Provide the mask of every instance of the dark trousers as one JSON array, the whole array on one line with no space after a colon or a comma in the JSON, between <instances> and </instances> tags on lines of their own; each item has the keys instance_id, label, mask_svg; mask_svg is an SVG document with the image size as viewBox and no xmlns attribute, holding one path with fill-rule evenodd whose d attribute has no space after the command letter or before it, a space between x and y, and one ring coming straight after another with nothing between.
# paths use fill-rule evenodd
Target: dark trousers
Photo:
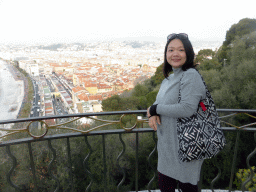
<instances>
[{"instance_id":1,"label":"dark trousers","mask_svg":"<svg viewBox=\"0 0 256 192\"><path fill-rule=\"evenodd\" d=\"M182 191L183 192L198 192L198 187L197 185L193 185L189 183L183 183L172 178L162 174L159 172L158 171L159 175L159 181L158 181L161 192L175 192L175 188L177 187L177 182L179 183L179 187Z\"/></svg>"}]
</instances>

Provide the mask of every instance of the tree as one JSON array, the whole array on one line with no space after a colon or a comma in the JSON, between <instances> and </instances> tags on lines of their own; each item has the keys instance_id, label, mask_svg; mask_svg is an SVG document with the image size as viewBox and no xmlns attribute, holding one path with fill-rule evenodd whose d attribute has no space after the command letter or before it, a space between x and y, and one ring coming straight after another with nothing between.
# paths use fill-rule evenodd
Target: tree
<instances>
[{"instance_id":1,"label":"tree","mask_svg":"<svg viewBox=\"0 0 256 192\"><path fill-rule=\"evenodd\" d=\"M196 64L202 64L205 59L209 59L207 58L209 57L213 58L211 57L215 56L216 53L212 50L210 49L204 49L200 50L196 56L195 61Z\"/></svg>"},{"instance_id":2,"label":"tree","mask_svg":"<svg viewBox=\"0 0 256 192\"><path fill-rule=\"evenodd\" d=\"M209 88L212 93L213 97L218 108L233 108L248 109L255 108L256 106L255 102L252 102L255 97L255 86L256 82L255 78L256 70L255 63L256 65L256 32L252 32L252 33L245 35L240 38L238 37L233 41L232 46L228 52L229 57L231 62L226 66L222 68L219 72L214 70L214 66L211 66L210 63L201 68L201 72L205 78L207 84ZM213 58L213 62L214 60L217 58ZM203 72L207 70L207 72Z\"/></svg>"},{"instance_id":3,"label":"tree","mask_svg":"<svg viewBox=\"0 0 256 192\"><path fill-rule=\"evenodd\" d=\"M232 65L236 66L243 62L245 60L255 60L256 58L256 52L255 48L256 44L256 31L250 34L246 35L241 38L237 37L236 38L233 42L233 46L228 53L230 59L230 63L232 63Z\"/></svg>"},{"instance_id":4,"label":"tree","mask_svg":"<svg viewBox=\"0 0 256 192\"><path fill-rule=\"evenodd\" d=\"M162 63L159 67L158 66L154 76L151 77L153 78L151 78L155 86L159 84L161 84L161 83L165 77L164 78L163 71L163 65Z\"/></svg>"},{"instance_id":5,"label":"tree","mask_svg":"<svg viewBox=\"0 0 256 192\"><path fill-rule=\"evenodd\" d=\"M228 55L227 57L227 52L229 49L227 46L223 45L219 48L219 49L216 54L216 57L220 63L224 63L225 61L226 59L227 61Z\"/></svg>"},{"instance_id":6,"label":"tree","mask_svg":"<svg viewBox=\"0 0 256 192\"><path fill-rule=\"evenodd\" d=\"M102 105L103 111L117 111L121 110L121 98L117 95L115 95L102 101Z\"/></svg>"},{"instance_id":7,"label":"tree","mask_svg":"<svg viewBox=\"0 0 256 192\"><path fill-rule=\"evenodd\" d=\"M220 70L222 66L221 65L217 59L215 58L211 59L202 59L200 66L199 64L199 69L206 70L215 69Z\"/></svg>"},{"instance_id":8,"label":"tree","mask_svg":"<svg viewBox=\"0 0 256 192\"><path fill-rule=\"evenodd\" d=\"M153 91L149 93L146 95L147 105L148 108L150 106L153 105L154 101L155 102L157 94L158 94L158 91Z\"/></svg>"},{"instance_id":9,"label":"tree","mask_svg":"<svg viewBox=\"0 0 256 192\"><path fill-rule=\"evenodd\" d=\"M132 96L138 97L143 96L145 96L149 91L148 92L148 87L142 84L137 84L134 88L132 92Z\"/></svg>"},{"instance_id":10,"label":"tree","mask_svg":"<svg viewBox=\"0 0 256 192\"><path fill-rule=\"evenodd\" d=\"M227 51L229 51L231 49L232 43L236 38L236 37L241 38L241 37L254 31L256 31L256 19L255 19L243 18L245 19L241 19L237 24L233 24L229 30L227 31L225 40L223 43L222 47L219 51L221 52L219 53L218 54L218 58L220 62L223 62L225 58L226 59L229 61L229 56L228 58Z\"/></svg>"},{"instance_id":11,"label":"tree","mask_svg":"<svg viewBox=\"0 0 256 192\"><path fill-rule=\"evenodd\" d=\"M215 102L217 108L236 109L252 109L256 108L256 81L255 77L256 71L256 49L255 51L256 43L256 31L242 36L236 36L232 41L232 46L226 47L225 53L223 50L224 44L212 60L219 59L220 54L226 54L229 61L227 65L220 68L216 69L207 62L205 66L201 65L200 72L203 76ZM230 177L231 161L234 149L236 138L236 133L226 133L227 145L221 154L217 157L216 162L221 167L222 173L218 188L223 188L228 187L224 184L226 179ZM242 132L239 141L238 157L236 163L235 173L240 169L244 169L246 164L246 158L254 149L255 142L253 134L246 132ZM204 166L204 171L203 189L210 185L210 182L217 173L216 169L213 165L214 159L205 161ZM242 114L229 119L231 123L238 126L253 122L256 120ZM240 187L241 180L237 180L233 183ZM255 156L249 162L255 162Z\"/></svg>"},{"instance_id":12,"label":"tree","mask_svg":"<svg viewBox=\"0 0 256 192\"><path fill-rule=\"evenodd\" d=\"M248 34L256 30L256 19L255 19L243 18L245 19L241 19L237 24L233 24L229 30L228 30L226 34L226 38L223 44L227 46L231 44L235 39L236 35L237 36L241 38L244 35Z\"/></svg>"},{"instance_id":13,"label":"tree","mask_svg":"<svg viewBox=\"0 0 256 192\"><path fill-rule=\"evenodd\" d=\"M198 54L199 56L203 56L205 58L209 56L213 57L215 55L215 51L214 51L211 49L203 49L199 51Z\"/></svg>"}]
</instances>

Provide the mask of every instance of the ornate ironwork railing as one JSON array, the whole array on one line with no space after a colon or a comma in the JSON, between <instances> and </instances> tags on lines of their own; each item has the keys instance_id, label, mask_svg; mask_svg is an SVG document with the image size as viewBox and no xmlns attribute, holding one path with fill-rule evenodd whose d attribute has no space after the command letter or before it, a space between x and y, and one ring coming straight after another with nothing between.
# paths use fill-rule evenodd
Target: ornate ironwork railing
<instances>
[{"instance_id":1,"label":"ornate ironwork railing","mask_svg":"<svg viewBox=\"0 0 256 192\"><path fill-rule=\"evenodd\" d=\"M148 128L147 119L141 118L146 114L146 110L139 110L137 111L124 111L93 113L73 114L58 116L38 117L0 121L1 140L0 147L2 151L2 157L0 166L7 162L10 166L10 170L5 173L0 172L0 188L7 184L13 189L17 191L26 191L22 181L17 181L16 176L16 169L20 169L22 162L19 158L24 158L15 156L15 151L13 148L21 146L27 149L28 154L21 154L27 156L28 166L26 173L31 177L30 189L33 188L33 191L40 191L39 175L37 173L40 166L35 164L41 153L33 148L34 143L46 142L50 156L47 156L48 160L48 164L41 172L47 172L47 177L52 186L53 184L56 191L74 191L74 184L72 158L72 151L71 138L84 138L84 143L86 146L87 154L83 159L84 177L90 178L90 181L86 187L86 191L90 191L93 183L98 182L90 168L88 163L92 154L94 151L88 139L97 136L101 136L102 151L103 177L102 182L104 187L104 191L108 191L107 164L106 145L106 139L107 135L118 135L121 144L122 150L116 160L116 164L122 174L122 176L115 190L121 191L126 179L126 170L120 165L120 161L125 154L128 144L124 142L123 136L127 134L134 134L135 165L134 184L135 191L139 191L139 134L147 133L152 134L152 141L155 145L152 151L148 156L148 164L152 169L152 179L148 181L147 188L148 191L152 190L152 185L155 181L157 176L157 171L152 162L152 158L156 154L157 148L156 144L157 140L155 130ZM236 132L236 138L232 163L232 167L229 180L229 191L232 191L237 160L240 136L244 132L251 132L254 134L256 143L256 123L255 118L256 110L219 109L223 132ZM61 145L66 149L65 158L67 177L67 181L64 187L62 182L58 177L59 173L55 165L58 155L56 149L53 145L53 142L61 139L65 141ZM247 190L247 186L249 182L253 182L254 171L250 164L250 159L256 154L256 147L247 157L247 168L250 169L250 174L248 179L241 184L242 191ZM214 185L221 177L221 169L216 165L218 169L218 174L211 182L211 190L214 191ZM250 121L244 125L234 124L234 117L239 117L240 119L243 114L244 123ZM89 125L88 121L100 123L93 123L95 127L85 126L83 124ZM112 117L117 120L107 120L100 117ZM199 185L200 189L202 185L202 176ZM113 129L114 126L118 126L118 129ZM131 127L125 127L127 123ZM105 127L105 130L97 130Z\"/></svg>"}]
</instances>

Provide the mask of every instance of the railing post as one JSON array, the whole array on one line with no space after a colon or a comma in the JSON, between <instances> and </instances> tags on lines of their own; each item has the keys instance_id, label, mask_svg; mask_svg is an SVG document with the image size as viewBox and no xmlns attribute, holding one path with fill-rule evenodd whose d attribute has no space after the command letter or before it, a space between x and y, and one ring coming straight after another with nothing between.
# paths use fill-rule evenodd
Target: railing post
<instances>
[{"instance_id":1,"label":"railing post","mask_svg":"<svg viewBox=\"0 0 256 192\"><path fill-rule=\"evenodd\" d=\"M10 170L7 175L7 182L14 188L15 188L16 191L21 191L21 189L11 181L11 176L14 171L14 170L17 165L17 161L16 157L12 154L10 149L10 145L7 145L6 147L6 151L8 155L12 160L12 166Z\"/></svg>"},{"instance_id":2,"label":"railing post","mask_svg":"<svg viewBox=\"0 0 256 192\"><path fill-rule=\"evenodd\" d=\"M242 192L244 192L246 189L246 187L245 187L248 182L251 181L253 184L253 180L254 172L249 162L250 162L250 160L256 153L256 149L255 147L254 151L249 154L246 160L247 168L250 169L250 176L247 180L242 183L242 187L240 188L242 188ZM254 139L256 142L256 132L254 132Z\"/></svg>"},{"instance_id":3,"label":"railing post","mask_svg":"<svg viewBox=\"0 0 256 192\"><path fill-rule=\"evenodd\" d=\"M32 152L31 142L29 142L28 144L30 159L30 164L32 172L34 182L35 188L34 192L35 191L38 191L38 187L36 177L35 167L34 160Z\"/></svg>"},{"instance_id":4,"label":"railing post","mask_svg":"<svg viewBox=\"0 0 256 192\"><path fill-rule=\"evenodd\" d=\"M68 160L69 174L70 181L71 185L71 191L75 190L73 188L73 182L72 167L71 153L70 146L70 141L68 136L67 141L67 148Z\"/></svg>"},{"instance_id":5,"label":"railing post","mask_svg":"<svg viewBox=\"0 0 256 192\"><path fill-rule=\"evenodd\" d=\"M123 149L117 158L117 165L123 174L123 177L121 181L118 185L117 188L117 192L119 192L119 189L121 185L122 185L125 180L126 176L125 170L120 166L119 161L121 157L124 153L126 148L125 145L124 141L122 139L122 135L123 134L119 133L119 138L122 144L123 148Z\"/></svg>"},{"instance_id":6,"label":"railing post","mask_svg":"<svg viewBox=\"0 0 256 192\"><path fill-rule=\"evenodd\" d=\"M105 136L103 133L102 137L103 149L103 159L104 171L103 176L104 182L103 180L104 184L104 192L108 191L107 188L107 181L106 174L107 170L106 165L106 159L105 144Z\"/></svg>"},{"instance_id":7,"label":"railing post","mask_svg":"<svg viewBox=\"0 0 256 192\"><path fill-rule=\"evenodd\" d=\"M138 141L139 137L138 136L138 132L136 132L136 152L135 156L136 154L135 159L136 161L135 170L136 168L135 173L135 188L136 192L138 192L138 148L139 142Z\"/></svg>"},{"instance_id":8,"label":"railing post","mask_svg":"<svg viewBox=\"0 0 256 192\"><path fill-rule=\"evenodd\" d=\"M153 133L153 139L155 143L155 146L153 150L150 154L148 158L148 162L151 168L154 172L154 176L153 177L150 181L147 186L148 191L151 192L150 187L151 189L151 185L154 180L157 176L157 169L155 168L151 165L151 160L150 162L152 155L153 157L154 152L156 152L157 148L157 143L155 135L155 130Z\"/></svg>"},{"instance_id":9,"label":"railing post","mask_svg":"<svg viewBox=\"0 0 256 192\"><path fill-rule=\"evenodd\" d=\"M92 173L90 172L88 167L87 166L87 162L89 159L93 151L91 146L88 141L87 134L85 137L84 135L85 142L88 148L89 148L89 152L85 158L83 162L84 167L86 172L89 176L91 178L91 182L89 184L86 189L86 192L89 192L91 187L94 180Z\"/></svg>"},{"instance_id":10,"label":"railing post","mask_svg":"<svg viewBox=\"0 0 256 192\"><path fill-rule=\"evenodd\" d=\"M56 150L52 147L51 140L48 140L48 147L51 152L52 152L52 156L53 156L48 166L48 172L51 177L56 181L56 188L54 192L59 192L60 188L60 182L57 177L53 174L53 164L56 160Z\"/></svg>"},{"instance_id":11,"label":"railing post","mask_svg":"<svg viewBox=\"0 0 256 192\"><path fill-rule=\"evenodd\" d=\"M240 130L237 130L237 134L235 146L233 160L231 172L229 187L229 192L233 191L232 190L232 187L234 175L234 171L236 163L237 157L237 153L239 144L240 134Z\"/></svg>"},{"instance_id":12,"label":"railing post","mask_svg":"<svg viewBox=\"0 0 256 192\"><path fill-rule=\"evenodd\" d=\"M214 191L213 187L215 182L220 178L221 174L221 170L219 165L217 165L217 163L216 159L219 154L218 154L212 159L214 160L214 164L218 169L218 174L212 181L210 185L211 186L211 190L214 192Z\"/></svg>"},{"instance_id":13,"label":"railing post","mask_svg":"<svg viewBox=\"0 0 256 192\"><path fill-rule=\"evenodd\" d=\"M198 183L198 191L201 192L203 179L203 173L204 161L201 167L200 175L200 179Z\"/></svg>"}]
</instances>

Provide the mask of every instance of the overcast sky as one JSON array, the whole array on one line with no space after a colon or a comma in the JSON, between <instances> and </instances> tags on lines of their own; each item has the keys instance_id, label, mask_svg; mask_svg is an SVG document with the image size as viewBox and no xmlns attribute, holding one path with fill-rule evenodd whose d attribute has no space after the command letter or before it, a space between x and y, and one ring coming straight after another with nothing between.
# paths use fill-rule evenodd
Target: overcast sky
<instances>
[{"instance_id":1,"label":"overcast sky","mask_svg":"<svg viewBox=\"0 0 256 192\"><path fill-rule=\"evenodd\" d=\"M0 0L0 19L1 23L0 34L0 43L13 43L54 42L75 42L98 41L105 41L119 39L154 40L161 40L165 41L167 35L171 33L177 33L184 32L188 34L191 40L213 40L224 41L226 32L233 24L237 23L244 18L256 18L255 0L244 0L240 1L228 0L167 0L98 0L4 0Z\"/></svg>"}]
</instances>

